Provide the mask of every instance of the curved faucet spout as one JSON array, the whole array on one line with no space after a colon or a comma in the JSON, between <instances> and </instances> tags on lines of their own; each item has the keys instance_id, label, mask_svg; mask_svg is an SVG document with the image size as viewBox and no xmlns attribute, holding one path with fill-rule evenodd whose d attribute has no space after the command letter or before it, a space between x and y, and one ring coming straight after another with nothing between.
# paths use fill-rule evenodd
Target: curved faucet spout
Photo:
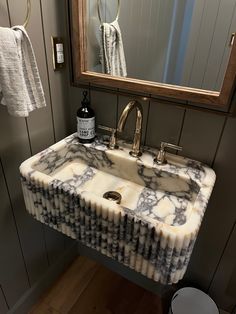
<instances>
[{"instance_id":1,"label":"curved faucet spout","mask_svg":"<svg viewBox=\"0 0 236 314\"><path fill-rule=\"evenodd\" d=\"M118 132L122 132L126 123L128 116L133 109L136 109L136 126L134 136L132 151L131 150L130 154L135 157L138 157L142 155L140 148L142 131L142 127L143 111L141 104L137 101L135 100L131 100L126 106L121 114L118 124L117 129Z\"/></svg>"}]
</instances>

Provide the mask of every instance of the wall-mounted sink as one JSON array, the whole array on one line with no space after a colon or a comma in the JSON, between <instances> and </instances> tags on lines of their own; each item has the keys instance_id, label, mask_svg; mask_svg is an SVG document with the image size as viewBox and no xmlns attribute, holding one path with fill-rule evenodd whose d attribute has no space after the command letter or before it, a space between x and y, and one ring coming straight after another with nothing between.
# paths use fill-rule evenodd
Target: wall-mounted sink
<instances>
[{"instance_id":1,"label":"wall-mounted sink","mask_svg":"<svg viewBox=\"0 0 236 314\"><path fill-rule=\"evenodd\" d=\"M38 220L100 252L121 262L148 277L164 284L175 283L182 278L186 270L197 234L215 181L215 175L214 171L202 163L167 153L167 164L159 166L152 162L157 152L153 149L145 148L142 156L137 159L129 156L130 146L123 142L119 143L120 149L110 151L101 139L90 145L79 144L75 133L24 162L20 168L24 196L27 210L32 215ZM104 192L113 191L119 193L121 197L120 204L104 197Z\"/></svg>"}]
</instances>

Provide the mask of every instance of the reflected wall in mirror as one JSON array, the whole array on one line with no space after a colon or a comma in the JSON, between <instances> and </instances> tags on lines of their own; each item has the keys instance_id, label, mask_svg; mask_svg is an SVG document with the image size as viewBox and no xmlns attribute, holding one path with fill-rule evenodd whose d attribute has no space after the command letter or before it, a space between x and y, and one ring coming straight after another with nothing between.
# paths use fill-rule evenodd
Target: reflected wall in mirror
<instances>
[{"instance_id":1,"label":"reflected wall in mirror","mask_svg":"<svg viewBox=\"0 0 236 314\"><path fill-rule=\"evenodd\" d=\"M119 0L87 0L87 28L88 70L90 71L126 77L126 71L128 77L142 80L215 91L220 91L222 86L232 47L232 35L236 28L236 0ZM123 47L120 37L121 35L123 39ZM118 14L118 24L115 20Z\"/></svg>"},{"instance_id":2,"label":"reflected wall in mirror","mask_svg":"<svg viewBox=\"0 0 236 314\"><path fill-rule=\"evenodd\" d=\"M71 19L71 41L73 64L73 82L77 85L86 84L125 90L145 93L155 97L162 96L173 99L177 99L200 105L227 112L232 109L232 97L235 91L236 65L236 41L233 36L236 28L236 0L116 0L69 0Z\"/></svg>"}]
</instances>

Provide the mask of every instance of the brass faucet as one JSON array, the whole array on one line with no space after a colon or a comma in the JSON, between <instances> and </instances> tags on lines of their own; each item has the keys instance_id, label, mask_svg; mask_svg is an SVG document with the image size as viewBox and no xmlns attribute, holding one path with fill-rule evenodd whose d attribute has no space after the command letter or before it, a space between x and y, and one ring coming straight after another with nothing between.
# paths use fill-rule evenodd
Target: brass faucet
<instances>
[{"instance_id":1,"label":"brass faucet","mask_svg":"<svg viewBox=\"0 0 236 314\"><path fill-rule=\"evenodd\" d=\"M132 150L129 154L134 157L138 157L142 155L142 153L140 149L141 140L142 128L143 110L141 105L138 101L134 100L131 100L126 106L121 114L118 124L117 130L118 132L122 132L123 130L128 116L133 109L136 109L136 125L133 142Z\"/></svg>"}]
</instances>

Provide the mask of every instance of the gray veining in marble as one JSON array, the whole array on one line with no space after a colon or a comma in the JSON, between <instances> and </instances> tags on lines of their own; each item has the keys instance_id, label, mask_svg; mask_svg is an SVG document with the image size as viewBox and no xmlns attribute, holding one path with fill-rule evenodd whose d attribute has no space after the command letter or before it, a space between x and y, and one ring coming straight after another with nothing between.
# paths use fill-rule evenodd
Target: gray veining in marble
<instances>
[{"instance_id":1,"label":"gray veining in marble","mask_svg":"<svg viewBox=\"0 0 236 314\"><path fill-rule=\"evenodd\" d=\"M112 151L107 148L102 139L98 139L91 145L81 145L74 134L29 159L20 166L22 185L27 209L34 218L68 235L132 268L148 277L166 284L176 282L182 278L186 270L196 238L203 215L215 181L215 174L210 168L196 161L177 156L169 155L169 163L164 166L156 166L153 161L156 151L145 147L143 156L136 160L128 155L130 147L123 142L120 143L121 149ZM119 192L122 196L120 206L101 197L110 189Z\"/></svg>"}]
</instances>

